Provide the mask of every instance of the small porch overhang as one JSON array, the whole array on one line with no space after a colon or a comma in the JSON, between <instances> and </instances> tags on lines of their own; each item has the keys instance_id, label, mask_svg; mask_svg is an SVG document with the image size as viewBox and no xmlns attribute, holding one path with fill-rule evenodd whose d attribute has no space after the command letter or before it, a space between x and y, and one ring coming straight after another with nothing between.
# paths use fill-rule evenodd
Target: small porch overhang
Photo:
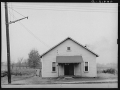
<instances>
[{"instance_id":1,"label":"small porch overhang","mask_svg":"<svg viewBox=\"0 0 120 90\"><path fill-rule=\"evenodd\" d=\"M56 58L56 62L59 63L79 63L83 62L82 56L57 56Z\"/></svg>"}]
</instances>

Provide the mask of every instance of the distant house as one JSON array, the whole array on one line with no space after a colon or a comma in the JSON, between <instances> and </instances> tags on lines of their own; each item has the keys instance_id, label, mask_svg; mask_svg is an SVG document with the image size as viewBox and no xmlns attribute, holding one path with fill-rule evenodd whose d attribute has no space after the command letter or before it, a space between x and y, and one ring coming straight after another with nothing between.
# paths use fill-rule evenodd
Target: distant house
<instances>
[{"instance_id":1,"label":"distant house","mask_svg":"<svg viewBox=\"0 0 120 90\"><path fill-rule=\"evenodd\" d=\"M89 77L95 77L97 76L96 61L96 57L98 57L98 55L94 53L94 52L90 50L86 47L80 44L76 41L69 37L67 38L49 50L43 54L41 56L41 62L42 66L41 75L43 77L55 77L68 76L72 76Z\"/></svg>"}]
</instances>

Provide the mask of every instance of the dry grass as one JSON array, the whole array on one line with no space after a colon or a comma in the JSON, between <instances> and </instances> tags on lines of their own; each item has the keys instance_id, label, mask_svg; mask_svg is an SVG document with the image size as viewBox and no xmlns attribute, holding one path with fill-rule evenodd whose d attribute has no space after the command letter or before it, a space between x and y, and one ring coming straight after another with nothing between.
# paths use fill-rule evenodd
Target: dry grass
<instances>
[{"instance_id":1,"label":"dry grass","mask_svg":"<svg viewBox=\"0 0 120 90\"><path fill-rule=\"evenodd\" d=\"M116 74L102 73L98 73L97 75L99 78L110 79L117 79L118 77L118 75Z\"/></svg>"},{"instance_id":2,"label":"dry grass","mask_svg":"<svg viewBox=\"0 0 120 90\"><path fill-rule=\"evenodd\" d=\"M11 71L12 75L28 75L35 74L36 73L35 69L29 68L13 68Z\"/></svg>"},{"instance_id":3,"label":"dry grass","mask_svg":"<svg viewBox=\"0 0 120 90\"><path fill-rule=\"evenodd\" d=\"M100 73L99 72L98 77L94 78L87 77L75 78L68 79L60 78L62 79L54 78L49 79L51 78L42 78L38 76L30 77L26 76L28 77L22 76L12 76L12 83L28 84L33 84L31 85L36 84L48 84L52 83L67 82L82 81L95 81L100 80L113 79L117 79L117 75L110 74ZM6 82L7 81L7 77L5 78L3 78L5 79L1 81L4 81L6 78ZM1 83L3 84L7 84L7 82L6 83L4 82Z\"/></svg>"},{"instance_id":4,"label":"dry grass","mask_svg":"<svg viewBox=\"0 0 120 90\"><path fill-rule=\"evenodd\" d=\"M12 82L17 82L15 81L20 82L27 84L44 84L49 83L60 82L64 82L79 81L94 81L98 80L113 79L118 79L117 76L118 78L117 74L113 75L115 74L102 73L98 73L98 77L94 78L85 77L77 78L66 79L60 78L62 79L54 78L50 78L52 79L46 78L42 78L38 76L34 76L34 72L33 74L27 75L21 75L23 76L19 75L18 76L12 75L12 80L11 78ZM2 79L1 77L1 83L4 84L6 83L7 85L7 77L3 77ZM32 70L26 70L27 71L31 72L32 71L32 72L35 70L30 69ZM21 70L22 73L22 71L25 72L25 70L22 70Z\"/></svg>"},{"instance_id":5,"label":"dry grass","mask_svg":"<svg viewBox=\"0 0 120 90\"><path fill-rule=\"evenodd\" d=\"M23 69L16 68L18 69L15 68L13 70L12 68L11 74L12 72L11 78L11 82L15 81L24 80L25 80L35 75L36 71L35 69L27 68L28 69L24 68L25 69L21 68ZM5 77L1 77L1 83L3 84L8 83L8 77L6 75Z\"/></svg>"}]
</instances>

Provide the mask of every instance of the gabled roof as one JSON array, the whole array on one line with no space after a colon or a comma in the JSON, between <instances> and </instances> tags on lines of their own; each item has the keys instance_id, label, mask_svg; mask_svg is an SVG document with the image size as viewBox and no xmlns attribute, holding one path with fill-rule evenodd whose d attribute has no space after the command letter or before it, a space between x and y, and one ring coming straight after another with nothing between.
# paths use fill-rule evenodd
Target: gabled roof
<instances>
[{"instance_id":1,"label":"gabled roof","mask_svg":"<svg viewBox=\"0 0 120 90\"><path fill-rule=\"evenodd\" d=\"M64 42L69 39L76 43L77 44L81 46L93 54L97 56L95 57L98 57L98 55L86 47L82 45L76 41L69 37L68 37L53 47L51 48L40 56L42 57L43 56L58 46Z\"/></svg>"}]
</instances>

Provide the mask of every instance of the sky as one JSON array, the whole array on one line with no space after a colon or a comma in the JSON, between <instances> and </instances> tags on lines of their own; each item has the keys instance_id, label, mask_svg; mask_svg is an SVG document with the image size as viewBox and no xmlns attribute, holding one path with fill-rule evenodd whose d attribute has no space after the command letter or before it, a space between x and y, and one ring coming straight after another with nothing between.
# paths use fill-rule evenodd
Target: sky
<instances>
[{"instance_id":1,"label":"sky","mask_svg":"<svg viewBox=\"0 0 120 90\"><path fill-rule=\"evenodd\" d=\"M11 62L16 62L21 58L28 59L28 55L31 50L34 49L38 50L40 55L45 52L49 49L63 40L68 37L72 38L78 42L83 45L87 45L89 49L93 51L100 56L96 58L96 62L102 64L113 63L117 63L118 58L118 47L117 43L118 33L118 4L116 3L37 3L31 3L9 2L8 5L8 16L9 22L17 20L28 16L28 19L24 19L16 22L16 23L9 24L10 44L10 54ZM5 14L4 4L5 3L1 2L1 13L2 45L2 62L6 62L7 60L6 38Z\"/></svg>"}]
</instances>

